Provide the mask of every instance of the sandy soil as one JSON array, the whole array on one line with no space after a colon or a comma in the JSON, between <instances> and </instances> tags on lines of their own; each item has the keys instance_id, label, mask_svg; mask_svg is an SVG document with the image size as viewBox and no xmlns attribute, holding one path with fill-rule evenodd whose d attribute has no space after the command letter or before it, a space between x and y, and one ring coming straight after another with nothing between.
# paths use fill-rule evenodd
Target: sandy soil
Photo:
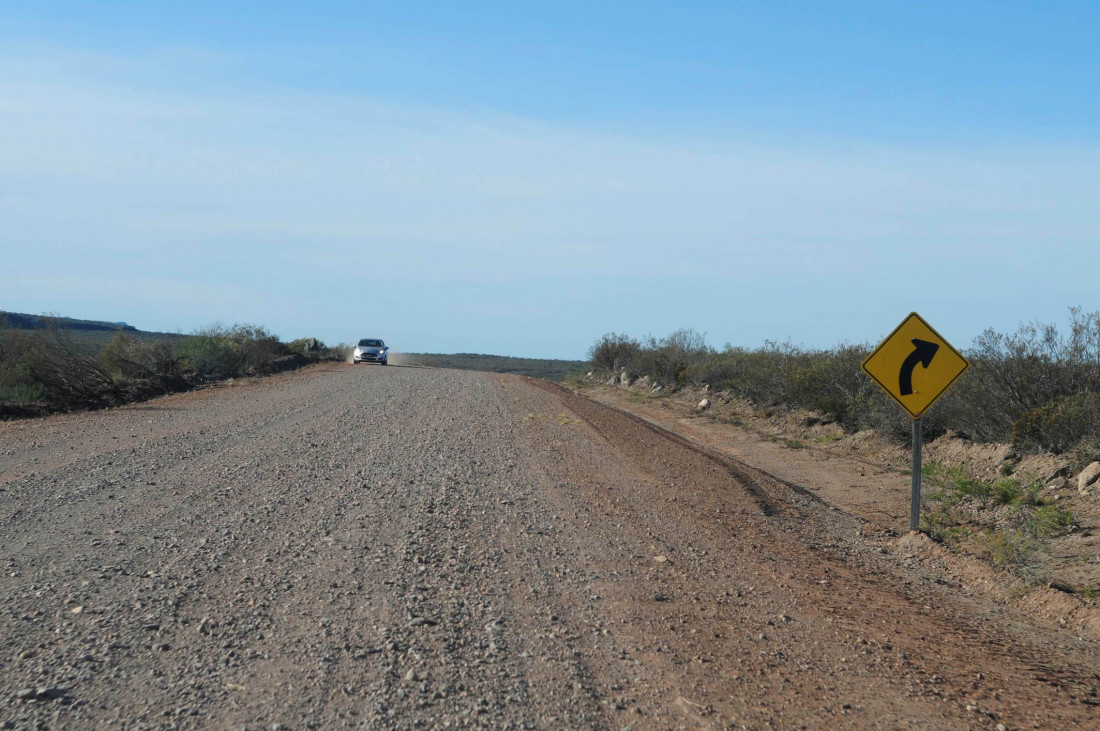
<instances>
[{"instance_id":1,"label":"sandy soil","mask_svg":"<svg viewBox=\"0 0 1100 731\"><path fill-rule=\"evenodd\" d=\"M105 412L0 424L0 547L6 587L0 601L0 722L10 727L254 728L421 727L562 728L998 728L1095 728L1099 721L1096 641L946 580L919 556L927 546L877 529L764 464L757 468L551 384L514 377L441 370L334 365Z\"/></svg>"}]
</instances>

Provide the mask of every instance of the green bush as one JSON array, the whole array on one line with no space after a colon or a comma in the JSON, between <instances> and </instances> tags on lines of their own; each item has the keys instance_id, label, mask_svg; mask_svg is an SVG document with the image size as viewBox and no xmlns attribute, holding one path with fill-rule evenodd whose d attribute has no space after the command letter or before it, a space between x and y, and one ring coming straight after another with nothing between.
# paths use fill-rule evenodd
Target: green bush
<instances>
[{"instance_id":1,"label":"green bush","mask_svg":"<svg viewBox=\"0 0 1100 731\"><path fill-rule=\"evenodd\" d=\"M198 331L181 342L174 354L188 365L199 375L206 378L239 377L247 373L262 374L277 370L277 365L282 358L294 355L294 351L263 327L239 324L231 327L215 324Z\"/></svg>"},{"instance_id":2,"label":"green bush","mask_svg":"<svg viewBox=\"0 0 1100 731\"><path fill-rule=\"evenodd\" d=\"M589 349L588 358L594 368L606 371L617 371L631 363L641 348L639 343L630 337L612 332L604 335L600 340Z\"/></svg>"},{"instance_id":3,"label":"green bush","mask_svg":"<svg viewBox=\"0 0 1100 731\"><path fill-rule=\"evenodd\" d=\"M1045 450L1060 453L1070 450L1084 440L1100 441L1100 393L1086 392L1062 397L1053 402L1026 412L1019 417L1013 426L1012 443L1018 449L1026 451Z\"/></svg>"},{"instance_id":4,"label":"green bush","mask_svg":"<svg viewBox=\"0 0 1100 731\"><path fill-rule=\"evenodd\" d=\"M246 366L244 357L235 343L227 338L208 335L195 335L182 340L175 354L200 376L217 378L236 377L243 374Z\"/></svg>"},{"instance_id":5,"label":"green bush","mask_svg":"<svg viewBox=\"0 0 1100 731\"><path fill-rule=\"evenodd\" d=\"M6 404L20 406L38 403L45 399L45 387L34 375L31 356L32 335L24 332L0 330L0 405Z\"/></svg>"},{"instance_id":6,"label":"green bush","mask_svg":"<svg viewBox=\"0 0 1100 731\"><path fill-rule=\"evenodd\" d=\"M860 364L867 354L867 348L860 346L844 346L831 350L805 356L801 365L791 373L787 390L789 399L792 405L824 413L847 429L859 428L861 415L859 405L867 399L869 389L874 387L860 370Z\"/></svg>"}]
</instances>

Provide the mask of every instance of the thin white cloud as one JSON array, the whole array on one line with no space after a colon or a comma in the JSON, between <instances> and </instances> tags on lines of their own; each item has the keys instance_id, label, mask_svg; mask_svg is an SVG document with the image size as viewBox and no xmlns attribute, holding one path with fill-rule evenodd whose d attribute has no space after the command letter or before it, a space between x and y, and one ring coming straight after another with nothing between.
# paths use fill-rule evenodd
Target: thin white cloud
<instances>
[{"instance_id":1,"label":"thin white cloud","mask_svg":"<svg viewBox=\"0 0 1100 731\"><path fill-rule=\"evenodd\" d=\"M919 262L950 260L981 277L1002 257L1030 253L1039 242L1053 256L1089 251L1100 232L1100 150L1036 146L1018 150L908 150L867 145L839 147L711 141L672 142L549 125L485 111L471 112L343 95L253 91L239 97L182 89L149 91L111 78L120 71L107 60L98 61L96 79L56 60L46 65L0 57L0 251L6 264L41 286L47 272L74 288L100 265L74 254L99 252L114 286L166 304L183 297L212 304L208 309L245 307L230 285L205 285L229 251L261 313L279 305L263 286L347 289L367 270L389 282L470 282L534 277L713 278L742 282L772 278L779 287L818 276L850 283L855 276L882 279ZM485 302L474 308L486 312L507 312L509 304ZM223 59L199 55L201 63L217 65Z\"/></svg>"}]
</instances>

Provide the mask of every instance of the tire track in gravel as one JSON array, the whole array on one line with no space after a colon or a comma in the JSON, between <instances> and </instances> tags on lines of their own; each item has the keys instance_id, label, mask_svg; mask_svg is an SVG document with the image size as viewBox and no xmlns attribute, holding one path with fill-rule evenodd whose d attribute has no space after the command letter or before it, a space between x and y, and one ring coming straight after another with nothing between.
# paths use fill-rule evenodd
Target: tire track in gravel
<instances>
[{"instance_id":1,"label":"tire track in gravel","mask_svg":"<svg viewBox=\"0 0 1100 731\"><path fill-rule=\"evenodd\" d=\"M1032 625L1016 611L949 594L930 577L900 571L896 561L859 539L859 522L765 476L754 481L782 508L769 516L737 507L754 501L743 480L713 479L714 469L694 467L695 482L682 480L688 462L715 457L678 440L665 440L661 430L548 384L531 383L549 393L563 406L600 432L599 439L624 461L620 466L600 465L598 475L629 474L631 465L642 472L630 477L637 489L622 492L623 497L643 496L615 505L620 520L637 511L639 533L658 538L651 550L662 555L686 545L690 560L649 566L654 574L675 563L684 581L678 584L700 610L708 597L726 614L722 596L713 590L722 584L739 586L731 602L742 609L716 626L744 626L745 614L758 620L761 656L770 658L755 668L756 697L733 684L699 678L696 698L737 689L720 718L748 718L756 723L792 724L800 717L782 705L793 705L803 722L893 726L911 723L966 726L1035 724L1039 727L1091 727L1096 721L1096 643ZM713 672L747 682L737 653L746 651L743 643L722 659L723 636L710 644ZM706 619L707 611L666 614L691 623ZM699 456L677 458L672 443ZM635 596L635 608L646 608L645 597ZM675 700L666 697L660 708L675 707ZM1057 687L1044 685L1056 671ZM1036 687L1044 689L1043 702L1033 694ZM663 522L672 530L653 535ZM816 715L806 715L818 703Z\"/></svg>"}]
</instances>

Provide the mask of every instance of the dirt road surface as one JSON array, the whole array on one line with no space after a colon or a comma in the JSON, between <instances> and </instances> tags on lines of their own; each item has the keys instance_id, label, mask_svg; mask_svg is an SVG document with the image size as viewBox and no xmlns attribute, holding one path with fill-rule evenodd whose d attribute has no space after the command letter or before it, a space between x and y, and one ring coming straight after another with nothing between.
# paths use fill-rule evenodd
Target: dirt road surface
<instances>
[{"instance_id":1,"label":"dirt road surface","mask_svg":"<svg viewBox=\"0 0 1100 731\"><path fill-rule=\"evenodd\" d=\"M860 522L801 489L552 385L518 378L458 371L333 365L114 410L0 424L0 723L6 728L586 728L1097 728L1099 671L1096 642L975 596L905 564L876 537L863 535Z\"/></svg>"}]
</instances>

